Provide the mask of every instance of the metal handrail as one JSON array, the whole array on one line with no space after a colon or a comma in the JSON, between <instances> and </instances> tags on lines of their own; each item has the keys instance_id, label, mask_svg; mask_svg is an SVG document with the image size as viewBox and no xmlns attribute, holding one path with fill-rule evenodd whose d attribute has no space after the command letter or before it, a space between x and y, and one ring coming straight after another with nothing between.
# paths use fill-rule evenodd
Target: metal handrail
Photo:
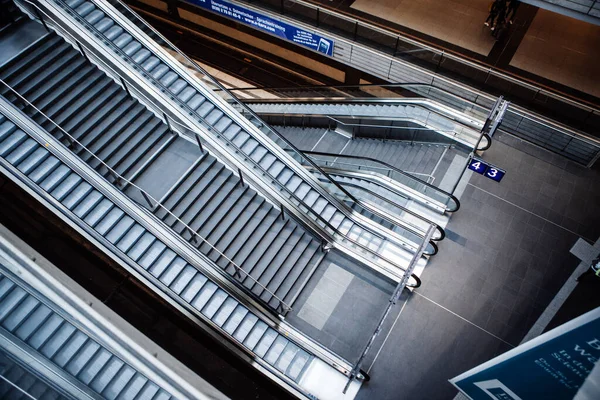
<instances>
[{"instance_id":1,"label":"metal handrail","mask_svg":"<svg viewBox=\"0 0 600 400\"><path fill-rule=\"evenodd\" d=\"M302 156L301 151L283 135L262 120L251 108L234 96L217 80L193 60L183 53L153 27L149 24L127 5L120 0L106 0L109 2L117 3L126 10L148 29L160 38L165 44L169 46L169 49L175 52L186 60L186 62L198 72L206 76L212 83L222 91L230 95L230 99L242 108L241 114L247 113L259 122L259 128L265 128L274 134L280 139L297 154ZM348 196L352 198L352 195L346 191L343 187L339 185L323 171L321 171L329 180L329 181ZM63 0L56 0L62 2L72 10ZM194 110L190 110L195 114L203 120ZM315 164L312 166L317 169L321 168ZM311 159L306 161L312 163ZM124 52L122 53L130 59ZM249 120L251 118L245 117ZM212 125L206 124L210 127ZM154 80L159 84L161 83Z\"/></svg>"},{"instance_id":2,"label":"metal handrail","mask_svg":"<svg viewBox=\"0 0 600 400\"><path fill-rule=\"evenodd\" d=\"M425 87L442 93L447 96L453 97L460 101L468 103L473 107L481 109L484 117L489 113L488 109L475 101L465 98L430 84L414 82L406 83L374 84L340 85L320 85L308 86L286 87L275 87L261 86L237 88L232 88L228 90L231 92L250 92L260 90L273 92L279 95L286 95L286 91L301 91L308 90L323 94L317 90L329 89L334 90L338 93L347 95L354 98L350 93L344 92L345 89L379 88L400 88L410 90L411 87ZM213 89L218 92L221 89ZM409 96L399 96L402 97L411 97Z\"/></svg>"},{"instance_id":3,"label":"metal handrail","mask_svg":"<svg viewBox=\"0 0 600 400\"><path fill-rule=\"evenodd\" d=\"M389 36L397 37L422 49L430 51L438 55L442 55L460 63L464 64L484 72L491 73L518 85L522 85L548 96L553 97L588 111L596 112L600 112L598 107L580 99L572 99L565 94L557 91L548 90L542 87L521 79L515 77L504 72L497 71L491 67L484 66L477 62L466 59L463 55L459 56L445 50L440 50L436 48L397 32L390 32L389 27L384 28L350 15L339 10L334 10L328 7L319 6L303 0L285 0L293 3L297 3L309 8L323 12L356 24L360 23L363 26ZM438 76L440 75L427 71L430 75ZM246 3L251 3L248 1L240 0ZM471 92L475 93L474 89L470 89Z\"/></svg>"},{"instance_id":4,"label":"metal handrail","mask_svg":"<svg viewBox=\"0 0 600 400\"><path fill-rule=\"evenodd\" d=\"M445 191L429 183L411 175L388 163L380 160L368 157L362 156L340 154L312 151L304 151L305 154L337 158L343 158L361 160L375 163L383 166L384 169L396 172L410 179L418 181L418 183L424 185L448 198L453 201L456 205L454 209L447 209L448 212L456 212L460 207L460 202L458 198L452 194Z\"/></svg>"},{"instance_id":5,"label":"metal handrail","mask_svg":"<svg viewBox=\"0 0 600 400\"><path fill-rule=\"evenodd\" d=\"M402 206L401 206L388 198L381 195L369 189L353 183L348 182L344 182L343 185L355 188L362 191L383 201L384 202L388 203L392 206L397 208L425 222L426 223L435 227L437 232L439 232L439 237L433 237L432 240L436 241L440 241L444 239L446 235L444 228L443 228L436 223L432 221L427 219L413 211ZM414 226L416 229L420 229L418 227Z\"/></svg>"},{"instance_id":6,"label":"metal handrail","mask_svg":"<svg viewBox=\"0 0 600 400\"><path fill-rule=\"evenodd\" d=\"M365 252L389 264L402 271L407 271L393 261L381 255L343 233L333 226L303 201L281 183L258 163L252 159L248 158L250 162L273 182L279 184L280 189L285 191L295 200L322 223L334 232ZM243 153L240 148L227 138L224 133L217 130L194 110L186 104L179 103L187 112L196 117L203 123L207 125L208 131L217 131L217 136L233 148ZM75 10L61 0L55 0L60 2L72 13L74 18L84 24L101 37L105 36L84 19L78 16ZM123 58L129 60L132 65L141 66L119 48L115 46L111 48L118 53ZM358 222L351 218L352 222L387 242L388 238L381 235L375 233L370 229L364 227L362 223ZM309 158L304 156L295 146L291 146L297 153L317 169L322 170ZM355 198L338 184L333 179L329 178L330 182L351 198ZM158 81L153 79L152 82L166 93L168 89ZM285 141L289 143L288 140L279 133L273 130L267 125L259 119L259 121ZM412 278L417 282L413 287L418 287L420 284L420 279L413 273ZM187 130L191 131L198 137L192 129L185 127ZM28 0L22 0L28 3L32 3ZM108 43L113 43L107 39ZM252 116L256 115L252 112ZM339 209L345 214L347 213ZM395 275L394 271L390 271ZM322 173L327 176L325 172ZM404 245L400 243L400 246Z\"/></svg>"},{"instance_id":7,"label":"metal handrail","mask_svg":"<svg viewBox=\"0 0 600 400\"><path fill-rule=\"evenodd\" d=\"M242 298L239 303L247 307L269 326L281 334L287 337L310 354L325 361L341 373L347 375L347 366L349 362L317 342L301 333L289 324L282 323L278 320L273 320L260 304L254 305L249 301ZM91 182L93 181L101 186L97 189L105 195L118 197L111 199L118 203L120 207L141 213L138 217L144 219L149 217L145 208L139 208L134 205L135 211L126 203L134 201L127 197L119 200L119 196L125 195L115 191L108 185L104 186L104 178L94 171L90 171L91 167L87 165L77 165L80 163L69 149L63 146L63 150L57 149L50 152L64 162L78 174ZM169 302L185 314L194 322L202 321L217 332L226 333L221 326L217 325L188 303L182 303L176 300L161 286L165 283L150 275L149 281L157 285L155 289L165 294L176 302ZM281 376L281 372L264 361L251 350L239 345L240 350L252 358L256 357L256 362L275 377L291 384L294 389L306 394L305 390L285 376ZM66 213L65 217L88 232L110 251L121 253L119 249L87 225L82 225L76 216ZM210 260L195 255L195 250L191 246L180 249L180 254L189 263L200 270L202 267L194 260L198 259L203 260L200 264L205 263L210 264ZM36 193L44 198L45 193L33 182L25 177L15 167L11 166L15 171L15 177ZM17 125L43 146L47 141L37 133L32 134L32 128L28 126L23 126L22 121L16 122L13 115L4 115ZM156 233L169 228L164 225L160 227L152 227L152 221L146 220L146 225L151 224L147 228L167 242L177 240L176 236L165 240L164 232ZM225 275L215 271L208 270L200 273L208 276L211 280L219 281L218 277ZM125 268L134 266L136 262L122 254L121 258ZM234 290L225 288L231 295L236 296L236 291L243 293L237 284ZM12 103L0 96L7 103L19 114L24 115ZM50 198L52 204L58 207L57 211L61 211L61 204ZM47 135L56 140L36 124L40 132ZM32 126L35 122L25 116ZM0 164L6 162L0 158ZM242 343L234 339L234 343ZM179 309L181 305L184 309Z\"/></svg>"},{"instance_id":8,"label":"metal handrail","mask_svg":"<svg viewBox=\"0 0 600 400\"><path fill-rule=\"evenodd\" d=\"M280 303L277 312L281 306L281 311L284 315L293 309L287 304L234 262L211 243L174 214L150 194L129 180L118 173L95 154L64 129L25 98L21 94L0 78L0 82L29 106L31 107L53 125L61 131L71 146L77 145L89 154L102 165L115 180L112 184L119 188L119 183L124 181L126 186L131 186L139 191L152 209L160 208L165 211L179 223L181 223L193 238L197 238L207 244L229 263L226 268L230 265L234 267L237 275L241 276L243 274L268 293ZM154 214L150 213L154 219L161 222ZM218 268L222 269L215 264Z\"/></svg>"},{"instance_id":9,"label":"metal handrail","mask_svg":"<svg viewBox=\"0 0 600 400\"><path fill-rule=\"evenodd\" d=\"M420 238L424 236L424 234L415 230L415 229L419 229L404 222L405 221L399 222L391 218L382 212L382 210L376 209L366 201L362 200L358 200L358 205L366 211L372 213L376 217L380 218L389 223L401 229L405 230L411 234L416 236ZM432 242L429 243L434 247L434 252L427 252L423 254L429 255L433 255L437 254L437 246ZM347 200L342 198L345 202ZM397 205L399 208L401 206Z\"/></svg>"}]
</instances>

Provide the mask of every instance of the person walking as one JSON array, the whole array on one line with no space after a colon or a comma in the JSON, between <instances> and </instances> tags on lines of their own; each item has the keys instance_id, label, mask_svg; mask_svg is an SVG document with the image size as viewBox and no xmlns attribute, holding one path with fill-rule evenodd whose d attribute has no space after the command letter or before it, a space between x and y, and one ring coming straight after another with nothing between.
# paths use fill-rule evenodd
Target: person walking
<instances>
[{"instance_id":1,"label":"person walking","mask_svg":"<svg viewBox=\"0 0 600 400\"><path fill-rule=\"evenodd\" d=\"M593 275L600 277L600 255L594 259L588 269L576 279L577 282L581 282L584 279Z\"/></svg>"},{"instance_id":2,"label":"person walking","mask_svg":"<svg viewBox=\"0 0 600 400\"><path fill-rule=\"evenodd\" d=\"M507 13L506 17L510 24L513 24L515 14L520 4L520 0L508 0L507 7Z\"/></svg>"},{"instance_id":3,"label":"person walking","mask_svg":"<svg viewBox=\"0 0 600 400\"><path fill-rule=\"evenodd\" d=\"M506 22L507 10L506 3L503 1L501 1L497 14L495 23L491 25L491 30L494 31L497 29L500 30L505 26Z\"/></svg>"},{"instance_id":4,"label":"person walking","mask_svg":"<svg viewBox=\"0 0 600 400\"><path fill-rule=\"evenodd\" d=\"M490 6L489 11L489 15L488 17L484 23L485 26L494 26L496 18L502 6L502 4L506 0L494 0L494 1Z\"/></svg>"}]
</instances>

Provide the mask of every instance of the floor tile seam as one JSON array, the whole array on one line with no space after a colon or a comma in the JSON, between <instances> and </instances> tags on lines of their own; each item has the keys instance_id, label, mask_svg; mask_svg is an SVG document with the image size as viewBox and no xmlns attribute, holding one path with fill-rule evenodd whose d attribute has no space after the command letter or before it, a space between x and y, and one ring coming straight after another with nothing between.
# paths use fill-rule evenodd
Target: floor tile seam
<instances>
[{"instance_id":1,"label":"floor tile seam","mask_svg":"<svg viewBox=\"0 0 600 400\"><path fill-rule=\"evenodd\" d=\"M415 294L425 299L435 305L441 308L459 318L471 325L493 337L512 347L513 348L517 346L505 340L473 322L442 305L427 297L417 292L412 292Z\"/></svg>"},{"instance_id":2,"label":"floor tile seam","mask_svg":"<svg viewBox=\"0 0 600 400\"><path fill-rule=\"evenodd\" d=\"M468 183L468 185L472 186L485 193L509 204L524 211L541 219L555 226L575 235L576 236L586 240L589 242L594 242L594 241L579 234L565 227L539 215L532 211L518 205L497 195L486 190L472 183Z\"/></svg>"}]
</instances>

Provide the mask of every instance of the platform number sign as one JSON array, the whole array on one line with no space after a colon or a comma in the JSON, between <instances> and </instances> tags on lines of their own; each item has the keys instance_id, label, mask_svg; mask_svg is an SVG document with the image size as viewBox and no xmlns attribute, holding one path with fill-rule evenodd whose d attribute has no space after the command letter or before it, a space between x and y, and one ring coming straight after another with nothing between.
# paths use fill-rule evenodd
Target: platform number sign
<instances>
[{"instance_id":1,"label":"platform number sign","mask_svg":"<svg viewBox=\"0 0 600 400\"><path fill-rule=\"evenodd\" d=\"M469 164L468 168L473 171L497 182L501 181L505 174L505 171L493 165L487 163L481 160L476 158L472 158Z\"/></svg>"}]
</instances>

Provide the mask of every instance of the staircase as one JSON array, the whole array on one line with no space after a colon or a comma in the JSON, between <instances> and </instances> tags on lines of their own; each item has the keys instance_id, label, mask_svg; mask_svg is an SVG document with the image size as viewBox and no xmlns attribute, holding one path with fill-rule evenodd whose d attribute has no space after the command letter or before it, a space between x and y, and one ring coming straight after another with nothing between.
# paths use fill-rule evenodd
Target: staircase
<instances>
[{"instance_id":1,"label":"staircase","mask_svg":"<svg viewBox=\"0 0 600 400\"><path fill-rule=\"evenodd\" d=\"M255 356L270 365L295 382L299 381L303 372L314 357L273 328L170 248L74 171L0 113L0 163L14 174L21 175L39 189L43 195L58 202L72 218L87 226L113 246L115 250L133 263L139 271L165 286L167 291L180 302L199 312L205 318L213 323L217 330L241 345ZM70 359L61 355L61 343L79 336L68 324L58 323L48 316L35 319L28 319L43 311L33 300L29 301L25 292L3 279L0 283L0 324L24 341L53 360L62 360L64 367ZM90 341L82 337L67 354L73 355ZM101 366L117 362L113 357L104 357ZM98 389L107 390L106 381L98 380ZM46 331L47 324L38 325L34 321L52 323ZM27 304L29 312L25 312L18 307ZM96 375L84 375L91 383ZM49 347L44 347L45 342L53 344ZM67 332L58 334L52 336L53 332ZM83 370L77 369L77 377ZM113 374L117 371L107 367ZM93 368L97 373L103 369Z\"/></svg>"},{"instance_id":2,"label":"staircase","mask_svg":"<svg viewBox=\"0 0 600 400\"><path fill-rule=\"evenodd\" d=\"M332 130L319 128L283 127L279 126L275 128L298 148L304 151L312 151L330 153L362 156L382 161L406 172L421 175L420 178L426 180L422 175L431 175L435 170L436 166L450 145L418 142L413 143L401 141L358 138L351 139Z\"/></svg>"},{"instance_id":3,"label":"staircase","mask_svg":"<svg viewBox=\"0 0 600 400\"><path fill-rule=\"evenodd\" d=\"M162 208L155 210L158 217L187 239L191 239L190 227L207 242L196 243L199 249L242 282L249 290L275 309L280 305L273 294L282 299L293 300L323 257L319 242L303 228L288 218L282 219L278 210L250 188L213 156L201 152L195 144L169 131L169 127L56 34L48 34L0 68L0 77L44 114L25 106L25 111L46 130L66 145L70 145L63 132L47 118L52 119L84 146L70 146L75 154L141 204L148 206L133 187L125 185L120 186L104 163L160 201L175 215ZM18 96L5 87L2 93L17 105L23 107ZM236 262L246 273L239 277L228 260ZM258 233L267 235L260 246L249 237L256 238Z\"/></svg>"}]
</instances>

